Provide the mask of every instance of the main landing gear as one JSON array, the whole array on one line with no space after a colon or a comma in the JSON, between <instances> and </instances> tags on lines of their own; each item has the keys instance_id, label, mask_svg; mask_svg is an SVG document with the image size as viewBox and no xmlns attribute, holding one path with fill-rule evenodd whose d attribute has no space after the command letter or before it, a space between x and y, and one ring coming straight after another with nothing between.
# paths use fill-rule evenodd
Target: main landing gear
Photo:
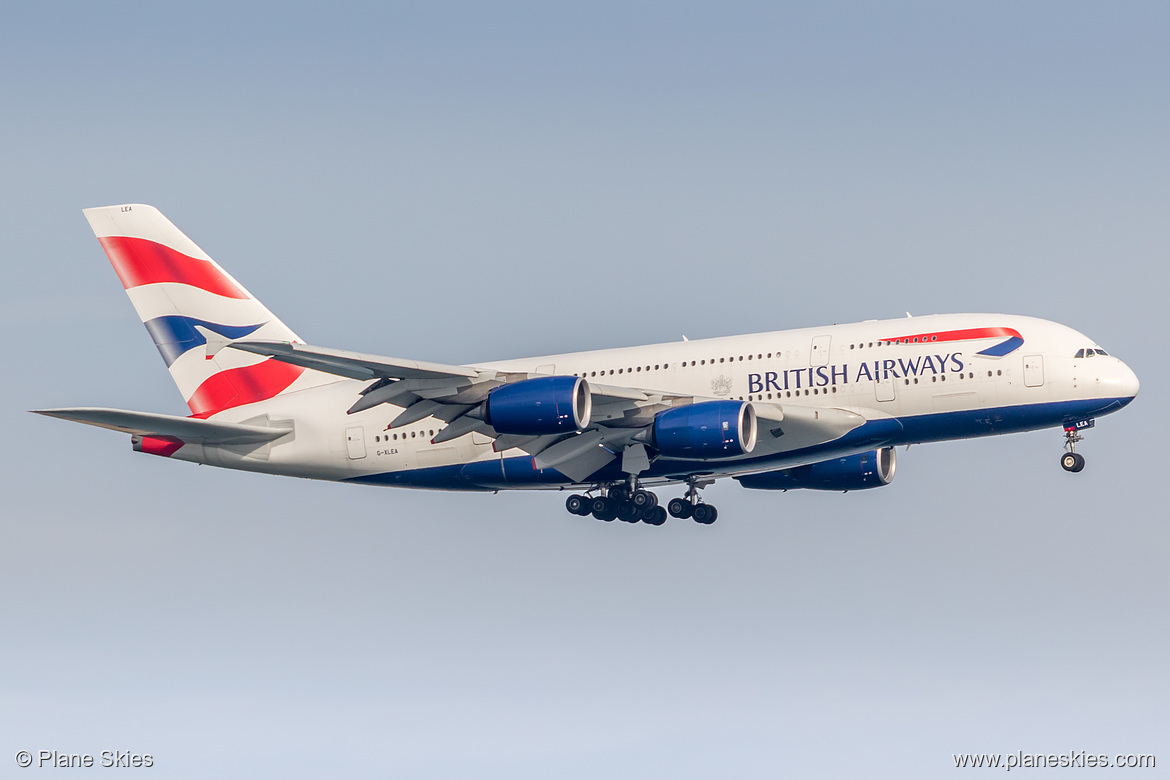
<instances>
[{"instance_id":1,"label":"main landing gear","mask_svg":"<svg viewBox=\"0 0 1170 780\"><path fill-rule=\"evenodd\" d=\"M1066 451L1061 457L1061 465L1064 470L1072 473L1076 473L1082 471L1085 465L1085 458L1080 454L1075 452L1075 447L1076 443L1083 441L1084 437L1079 434L1076 427L1065 427L1065 442L1064 446Z\"/></svg>"},{"instance_id":2,"label":"main landing gear","mask_svg":"<svg viewBox=\"0 0 1170 780\"><path fill-rule=\"evenodd\" d=\"M688 481L688 491L684 497L670 500L666 508L659 506L657 495L634 484L609 487L605 494L594 497L577 494L570 495L566 500L566 509L572 514L580 516L592 515L597 519L607 522L617 519L629 523L643 522L655 526L663 525L668 515L677 518L693 518L696 522L708 525L714 523L718 516L718 511L713 505L702 503L698 493L698 480L693 478Z\"/></svg>"},{"instance_id":3,"label":"main landing gear","mask_svg":"<svg viewBox=\"0 0 1170 780\"><path fill-rule=\"evenodd\" d=\"M671 516L679 518L691 518L701 524L709 525L715 522L718 516L718 511L714 505L703 503L699 495L699 483L697 478L691 477L688 481L688 491L683 497L671 500L668 505L668 511Z\"/></svg>"},{"instance_id":4,"label":"main landing gear","mask_svg":"<svg viewBox=\"0 0 1170 780\"><path fill-rule=\"evenodd\" d=\"M566 508L570 513L581 516L592 515L599 520L610 522L616 519L629 523L644 522L657 527L665 523L667 516L666 510L658 505L657 496L653 493L639 488L632 490L622 486L609 487L605 495L592 497L575 494L569 496L566 502Z\"/></svg>"}]
</instances>

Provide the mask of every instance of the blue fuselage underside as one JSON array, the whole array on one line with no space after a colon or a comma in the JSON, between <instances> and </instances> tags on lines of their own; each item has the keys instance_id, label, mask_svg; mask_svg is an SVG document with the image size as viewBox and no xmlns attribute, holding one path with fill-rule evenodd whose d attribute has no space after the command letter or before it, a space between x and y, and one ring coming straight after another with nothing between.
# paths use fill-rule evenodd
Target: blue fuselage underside
<instances>
[{"instance_id":1,"label":"blue fuselage underside","mask_svg":"<svg viewBox=\"0 0 1170 780\"><path fill-rule=\"evenodd\" d=\"M935 413L869 421L837 440L813 447L755 458L740 458L724 463L713 461L689 461L660 458L638 477L644 480L682 480L691 475L737 473L787 468L797 464L843 456L880 447L963 439L1061 426L1067 422L1092 418L1120 410L1131 398L1092 399ZM477 491L524 488L548 488L619 481L625 478L617 459L580 483L575 483L557 470L536 468L532 457L526 455L358 476L346 481L366 484L446 490Z\"/></svg>"}]
</instances>

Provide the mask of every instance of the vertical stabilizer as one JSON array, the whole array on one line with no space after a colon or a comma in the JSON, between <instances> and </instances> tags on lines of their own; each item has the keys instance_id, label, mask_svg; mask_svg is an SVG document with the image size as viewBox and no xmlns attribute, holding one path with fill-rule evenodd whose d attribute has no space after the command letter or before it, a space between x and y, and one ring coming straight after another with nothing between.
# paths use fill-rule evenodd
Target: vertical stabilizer
<instances>
[{"instance_id":1,"label":"vertical stabilizer","mask_svg":"<svg viewBox=\"0 0 1170 780\"><path fill-rule=\"evenodd\" d=\"M303 343L293 332L153 206L132 204L85 209L84 213L194 416L206 418L226 409L271 398L282 393L334 381L334 377L237 350L209 348L207 334L218 334L214 347L222 346L223 341L245 338Z\"/></svg>"}]
</instances>

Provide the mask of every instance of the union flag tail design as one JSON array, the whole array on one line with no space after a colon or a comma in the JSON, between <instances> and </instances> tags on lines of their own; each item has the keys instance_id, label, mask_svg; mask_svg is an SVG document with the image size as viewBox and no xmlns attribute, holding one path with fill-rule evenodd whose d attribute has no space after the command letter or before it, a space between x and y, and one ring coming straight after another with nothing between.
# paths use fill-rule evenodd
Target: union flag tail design
<instances>
[{"instance_id":1,"label":"union flag tail design","mask_svg":"<svg viewBox=\"0 0 1170 780\"><path fill-rule=\"evenodd\" d=\"M337 380L317 372L233 349L221 349L210 355L205 334L211 332L228 339L250 338L303 343L294 333L153 206L133 204L85 209L85 215L194 416L205 418L227 409L268 399L280 394Z\"/></svg>"}]
</instances>

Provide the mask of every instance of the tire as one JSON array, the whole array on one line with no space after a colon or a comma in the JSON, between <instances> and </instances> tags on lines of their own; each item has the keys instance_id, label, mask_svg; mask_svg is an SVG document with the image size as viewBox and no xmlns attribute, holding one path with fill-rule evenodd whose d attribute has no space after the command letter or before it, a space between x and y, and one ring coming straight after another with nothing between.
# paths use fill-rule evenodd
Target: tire
<instances>
[{"instance_id":1,"label":"tire","mask_svg":"<svg viewBox=\"0 0 1170 780\"><path fill-rule=\"evenodd\" d=\"M645 490L638 490L633 493L630 500L637 506L641 508L648 509L656 507L658 503L657 498L655 494Z\"/></svg>"},{"instance_id":2,"label":"tire","mask_svg":"<svg viewBox=\"0 0 1170 780\"><path fill-rule=\"evenodd\" d=\"M590 510L594 518L607 522L611 521L616 518L616 513L614 512L615 504L612 499L605 497L598 497L593 499Z\"/></svg>"},{"instance_id":3,"label":"tire","mask_svg":"<svg viewBox=\"0 0 1170 780\"><path fill-rule=\"evenodd\" d=\"M692 517L697 523L704 524L709 524L714 521L713 508L711 505L703 504L699 504L694 506L692 513Z\"/></svg>"},{"instance_id":4,"label":"tire","mask_svg":"<svg viewBox=\"0 0 1170 780\"><path fill-rule=\"evenodd\" d=\"M1061 458L1061 465L1064 470L1074 473L1080 471L1084 466L1084 458L1078 454L1074 453L1064 453Z\"/></svg>"},{"instance_id":5,"label":"tire","mask_svg":"<svg viewBox=\"0 0 1170 780\"><path fill-rule=\"evenodd\" d=\"M667 506L667 510L671 517L686 519L691 516L693 510L693 506L690 502L681 498L671 499Z\"/></svg>"},{"instance_id":6,"label":"tire","mask_svg":"<svg viewBox=\"0 0 1170 780\"><path fill-rule=\"evenodd\" d=\"M572 494L566 500L565 505L568 512L574 515L583 516L591 512L591 503L585 497L578 494Z\"/></svg>"},{"instance_id":7,"label":"tire","mask_svg":"<svg viewBox=\"0 0 1170 780\"><path fill-rule=\"evenodd\" d=\"M640 513L639 508L630 502L622 502L617 505L616 512L617 518L623 522L632 523L638 522Z\"/></svg>"},{"instance_id":8,"label":"tire","mask_svg":"<svg viewBox=\"0 0 1170 780\"><path fill-rule=\"evenodd\" d=\"M1085 459L1082 455L1078 454L1074 454L1075 456L1076 462L1074 466L1071 470L1074 473L1078 473L1084 469L1085 465Z\"/></svg>"},{"instance_id":9,"label":"tire","mask_svg":"<svg viewBox=\"0 0 1170 780\"><path fill-rule=\"evenodd\" d=\"M643 520L646 523L655 526L661 526L666 522L668 514L665 508L658 506L651 510Z\"/></svg>"}]
</instances>

